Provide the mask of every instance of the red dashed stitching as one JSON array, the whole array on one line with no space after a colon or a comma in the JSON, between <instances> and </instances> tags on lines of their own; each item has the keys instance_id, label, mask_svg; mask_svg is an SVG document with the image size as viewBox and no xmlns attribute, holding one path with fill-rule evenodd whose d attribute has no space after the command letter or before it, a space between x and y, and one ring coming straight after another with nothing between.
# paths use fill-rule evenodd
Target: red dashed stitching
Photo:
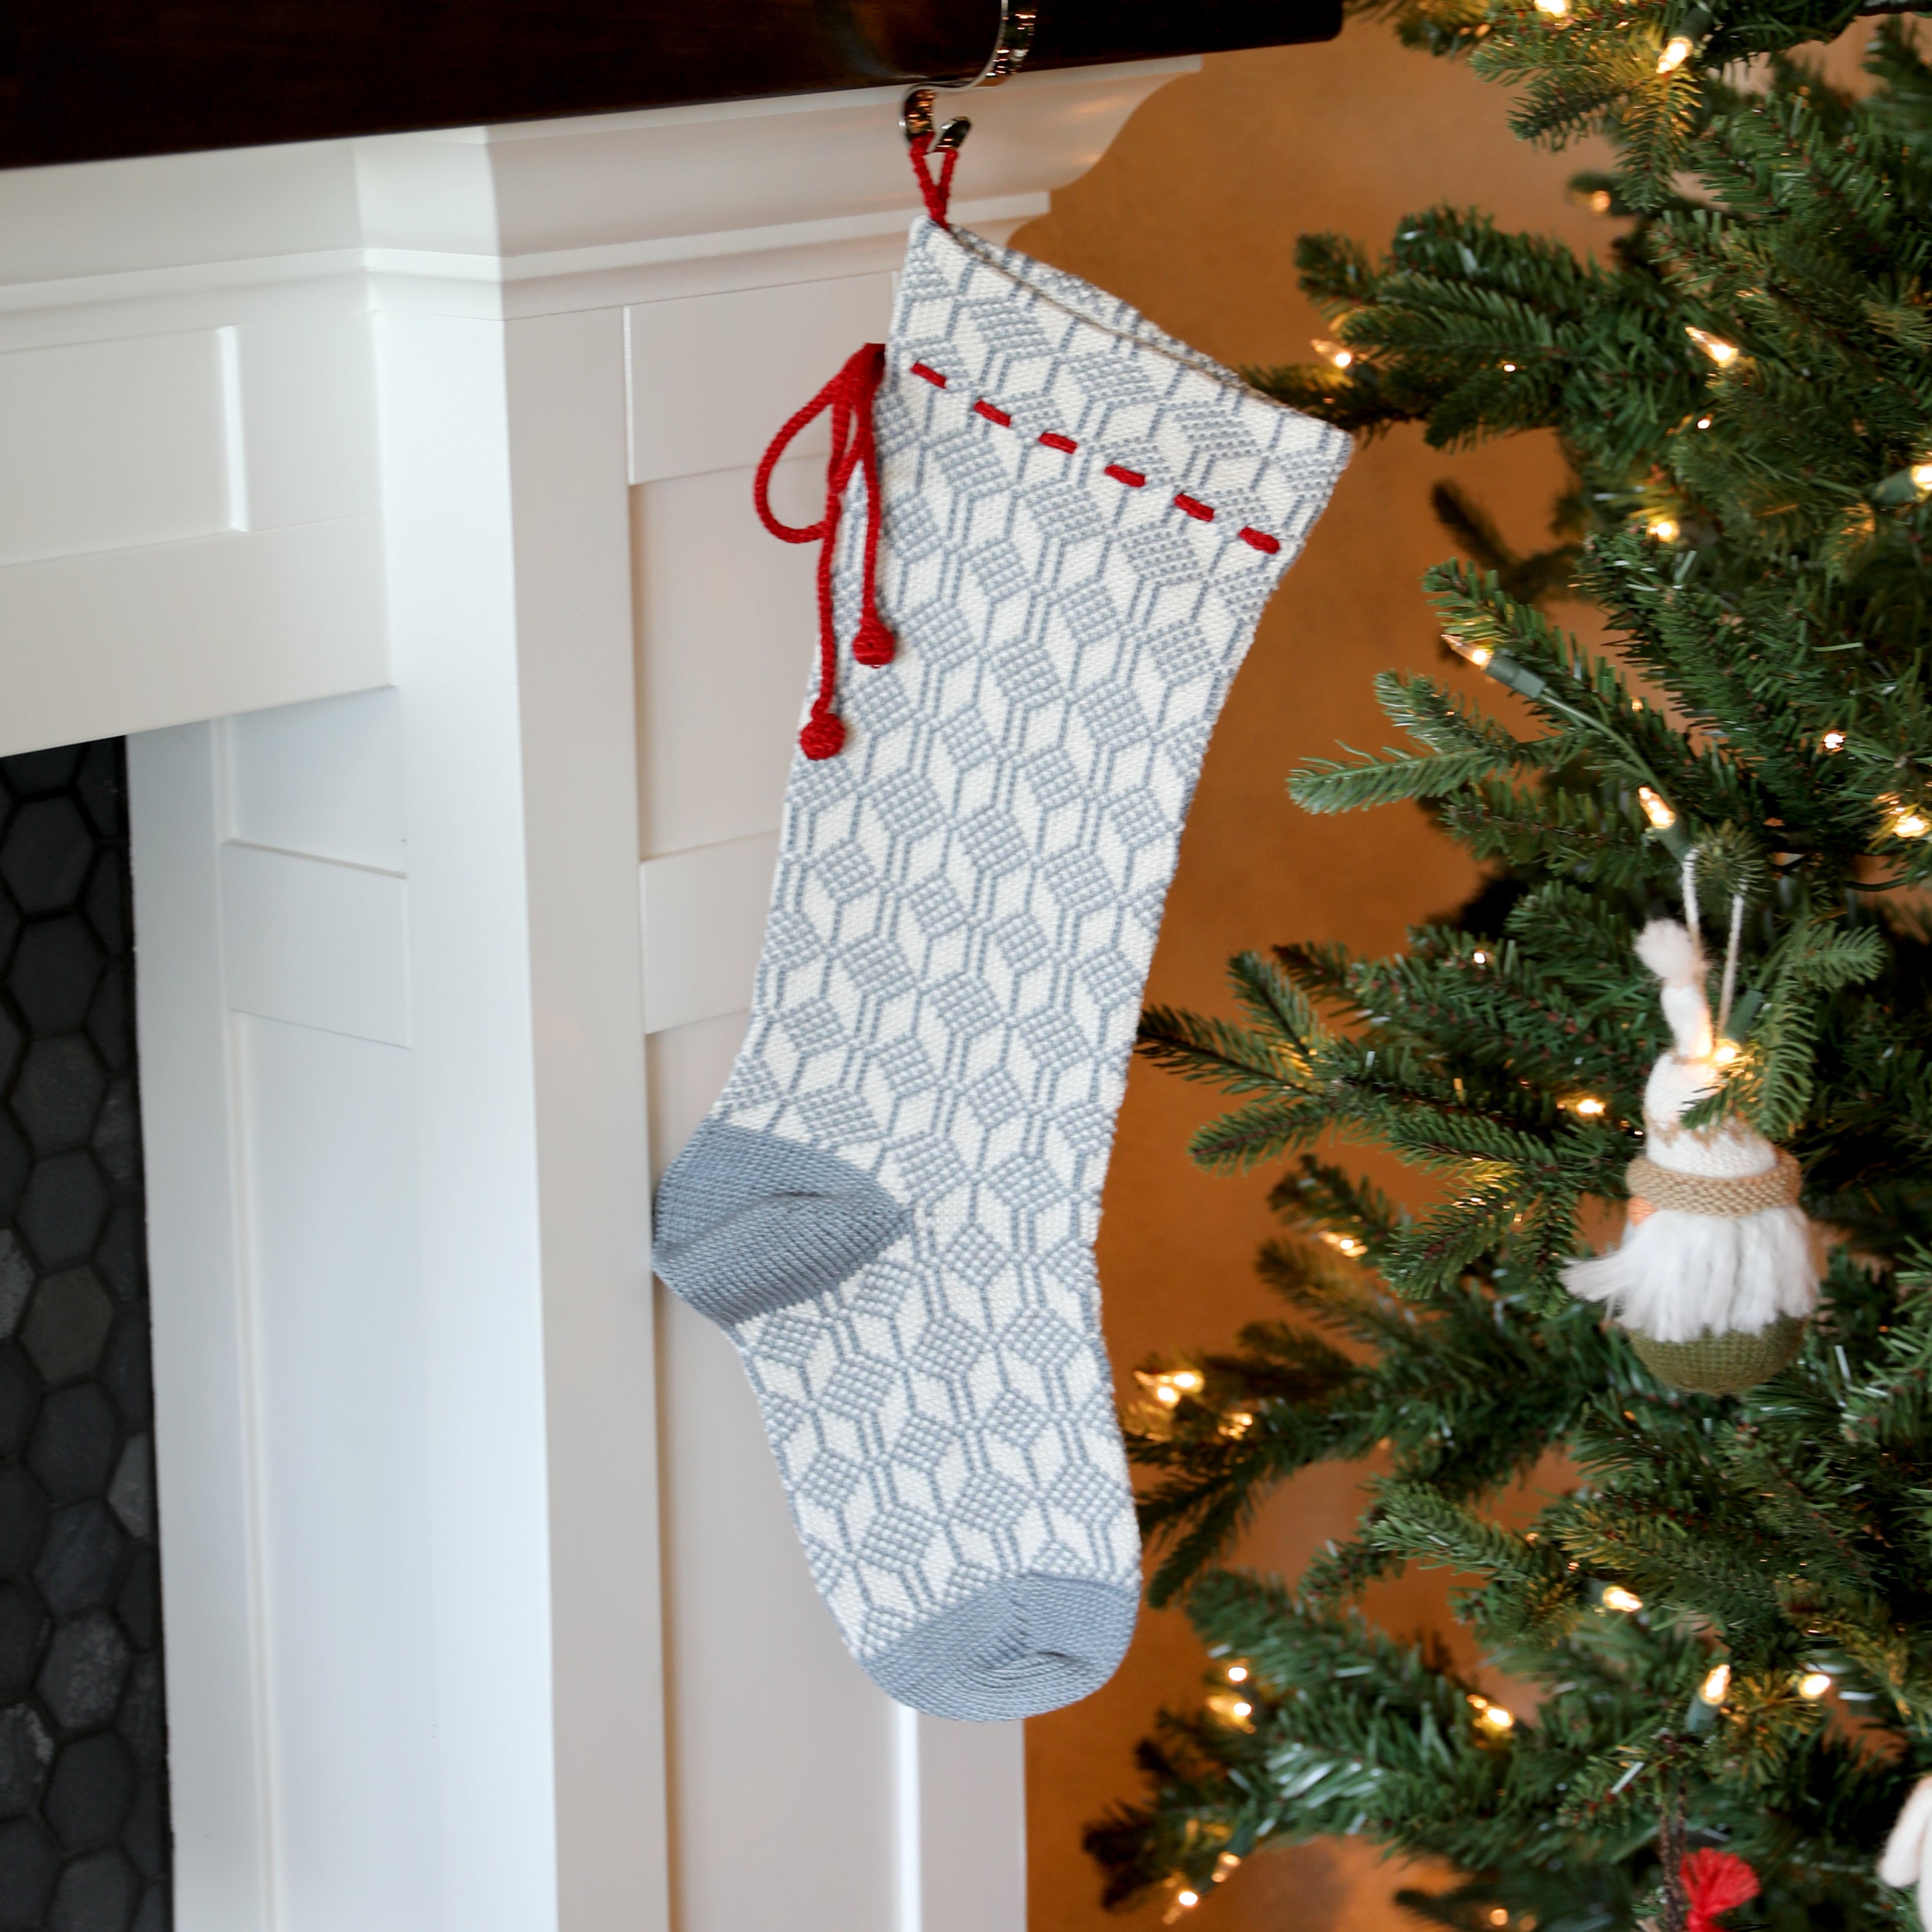
<instances>
[{"instance_id":1,"label":"red dashed stitching","mask_svg":"<svg viewBox=\"0 0 1932 1932\"><path fill-rule=\"evenodd\" d=\"M1237 533L1238 539L1262 554L1278 554L1282 545L1278 538L1252 526L1244 526ZM1175 494L1173 505L1190 518L1203 522L1214 522L1217 514L1214 507L1184 492ZM1137 489L1145 486L1146 475L1116 464L1106 465L1103 474L1129 488ZM974 412L1000 428L1011 427L1012 415L982 398L973 404ZM1064 453L1075 453L1080 446L1075 440L1055 431L1046 431L1037 436L1039 444ZM909 372L942 388L949 387L949 378L922 361L911 364Z\"/></svg>"}]
</instances>

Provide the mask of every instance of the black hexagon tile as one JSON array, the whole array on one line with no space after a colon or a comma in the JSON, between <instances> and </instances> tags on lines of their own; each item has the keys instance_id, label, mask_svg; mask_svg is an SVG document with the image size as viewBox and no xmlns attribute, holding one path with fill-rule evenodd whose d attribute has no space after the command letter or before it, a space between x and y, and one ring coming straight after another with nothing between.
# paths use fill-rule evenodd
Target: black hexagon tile
<instances>
[{"instance_id":1,"label":"black hexagon tile","mask_svg":"<svg viewBox=\"0 0 1932 1932\"><path fill-rule=\"evenodd\" d=\"M131 897L127 847L124 747L118 740L0 759L0 1932L166 1932L172 1916L150 1352L134 1025Z\"/></svg>"}]
</instances>

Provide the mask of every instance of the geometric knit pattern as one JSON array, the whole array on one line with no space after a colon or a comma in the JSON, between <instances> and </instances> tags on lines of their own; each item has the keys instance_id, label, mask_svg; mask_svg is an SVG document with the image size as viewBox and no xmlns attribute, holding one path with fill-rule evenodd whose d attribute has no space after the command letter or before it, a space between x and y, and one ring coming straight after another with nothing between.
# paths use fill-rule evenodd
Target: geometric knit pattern
<instances>
[{"instance_id":1,"label":"geometric knit pattern","mask_svg":"<svg viewBox=\"0 0 1932 1932\"><path fill-rule=\"evenodd\" d=\"M842 752L792 766L772 903L747 1039L712 1121L837 1155L910 1211L900 1236L832 1288L734 1324L815 1579L854 1654L874 1665L945 1613L1014 1576L1084 1580L1127 1593L1126 1624L1095 1676L1048 1696L1082 1694L1112 1670L1138 1597L1139 1545L1100 1322L1094 1252L1103 1180L1139 1007L1184 818L1211 728L1270 592L1324 503L1352 446L1345 434L1282 407L1088 284L976 237L922 220L914 226L873 413L884 509L879 604L898 646L889 666L860 668L841 650ZM896 1694L956 1716L1023 1715L1042 1702L904 1679L880 1671ZM857 620L864 484L854 478L834 568L839 637Z\"/></svg>"}]
</instances>

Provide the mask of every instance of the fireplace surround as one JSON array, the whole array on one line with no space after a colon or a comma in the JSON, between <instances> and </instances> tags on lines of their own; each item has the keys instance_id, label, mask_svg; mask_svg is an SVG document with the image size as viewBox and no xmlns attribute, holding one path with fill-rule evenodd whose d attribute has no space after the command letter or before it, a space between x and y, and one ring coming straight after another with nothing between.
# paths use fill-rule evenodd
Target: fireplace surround
<instances>
[{"instance_id":1,"label":"fireplace surround","mask_svg":"<svg viewBox=\"0 0 1932 1932\"><path fill-rule=\"evenodd\" d=\"M884 320L913 199L889 89L18 172L0 190L0 406L10 447L0 488L0 754L128 734L176 1921L185 1931L613 1931L1016 1932L1024 1921L1018 1727L950 1725L892 1706L845 1656L812 1587L729 1345L650 1288L647 1188L716 1094L742 1025L810 632L810 560L758 537L748 481L765 437ZM976 106L958 220L1001 238L1084 169L1180 60L1026 75ZM823 448L802 438L778 487L802 490Z\"/></svg>"}]
</instances>

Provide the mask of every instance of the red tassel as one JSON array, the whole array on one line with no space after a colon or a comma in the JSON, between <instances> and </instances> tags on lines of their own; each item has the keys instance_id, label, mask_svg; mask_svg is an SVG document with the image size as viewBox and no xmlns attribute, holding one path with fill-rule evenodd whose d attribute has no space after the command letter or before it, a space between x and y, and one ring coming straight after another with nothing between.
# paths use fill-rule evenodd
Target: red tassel
<instances>
[{"instance_id":1,"label":"red tassel","mask_svg":"<svg viewBox=\"0 0 1932 1932\"><path fill-rule=\"evenodd\" d=\"M799 743L806 758L817 761L836 756L844 746L846 734L841 718L831 711L815 710L800 732Z\"/></svg>"},{"instance_id":2,"label":"red tassel","mask_svg":"<svg viewBox=\"0 0 1932 1932\"><path fill-rule=\"evenodd\" d=\"M1688 1910L1686 1932L1722 1932L1715 1924L1715 1917L1759 1895L1760 1882L1750 1867L1733 1854L1706 1847L1684 1857L1678 1870Z\"/></svg>"},{"instance_id":3,"label":"red tassel","mask_svg":"<svg viewBox=\"0 0 1932 1932\"><path fill-rule=\"evenodd\" d=\"M876 610L868 610L862 620L853 640L853 655L858 663L871 668L890 664L896 655L896 640Z\"/></svg>"},{"instance_id":4,"label":"red tassel","mask_svg":"<svg viewBox=\"0 0 1932 1932\"><path fill-rule=\"evenodd\" d=\"M832 566L844 492L856 474L863 479L866 500L861 577L861 614L854 643L854 656L861 664L877 665L891 662L896 646L877 610L877 578L882 506L872 420L873 404L884 375L884 345L873 344L856 352L831 381L780 430L760 461L754 482L754 506L768 532L788 542L820 544L818 579L820 619L820 680L818 695L799 742L808 757L818 760L836 755L844 742L844 729L832 710L836 684L837 641L835 631ZM784 524L771 509L769 495L772 474L794 438L817 416L830 412L832 444L827 470L824 513L818 523L801 527Z\"/></svg>"}]
</instances>

